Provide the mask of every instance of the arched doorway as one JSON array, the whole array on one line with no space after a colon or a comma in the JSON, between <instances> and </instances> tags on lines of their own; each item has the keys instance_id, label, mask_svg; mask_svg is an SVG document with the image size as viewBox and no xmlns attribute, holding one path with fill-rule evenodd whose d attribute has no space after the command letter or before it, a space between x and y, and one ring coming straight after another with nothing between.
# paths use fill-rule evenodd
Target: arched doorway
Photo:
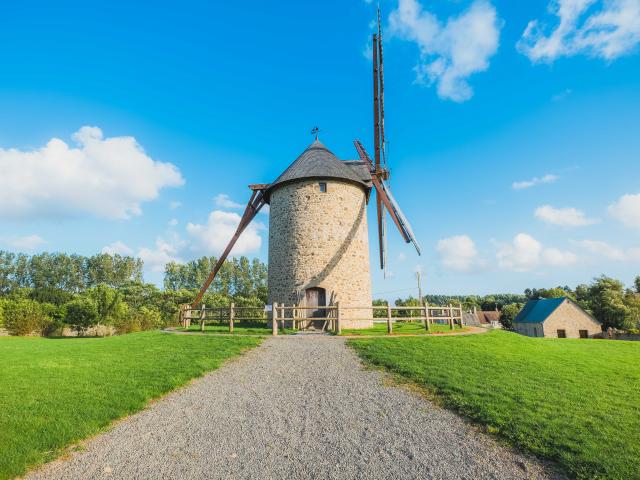
<instances>
[{"instance_id":1,"label":"arched doorway","mask_svg":"<svg viewBox=\"0 0 640 480\"><path fill-rule=\"evenodd\" d=\"M305 294L305 305L308 307L316 307L315 309L311 309L307 310L308 317L313 318L322 318L326 317L326 312L324 308L319 308L326 306L326 292L324 288L316 287L306 289Z\"/></svg>"}]
</instances>

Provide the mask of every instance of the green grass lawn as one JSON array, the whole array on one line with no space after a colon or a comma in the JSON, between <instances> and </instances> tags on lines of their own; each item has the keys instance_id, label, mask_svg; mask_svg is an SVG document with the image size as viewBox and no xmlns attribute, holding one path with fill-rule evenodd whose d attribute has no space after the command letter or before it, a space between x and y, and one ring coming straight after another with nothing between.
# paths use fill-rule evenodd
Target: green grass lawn
<instances>
[{"instance_id":1,"label":"green grass lawn","mask_svg":"<svg viewBox=\"0 0 640 480\"><path fill-rule=\"evenodd\" d=\"M272 335L272 329L263 322L238 322L234 324L234 334L255 335ZM217 334L225 334L229 335L229 327L228 323L213 323L205 325L204 333ZM200 327L199 323L195 322L187 328L177 328L178 331L200 332ZM283 331L279 323L278 330L278 334L288 334L295 333L295 331L291 329L286 329Z\"/></svg>"},{"instance_id":2,"label":"green grass lawn","mask_svg":"<svg viewBox=\"0 0 640 480\"><path fill-rule=\"evenodd\" d=\"M0 478L9 478L22 474L30 467L52 459L59 455L63 447L102 430L114 420L140 410L151 400L222 364L224 360L239 354L245 349L256 346L261 339L248 337L229 338L198 336L175 335L158 332L147 332L106 338L72 338L60 339L0 337Z\"/></svg>"},{"instance_id":3,"label":"green grass lawn","mask_svg":"<svg viewBox=\"0 0 640 480\"><path fill-rule=\"evenodd\" d=\"M487 334L450 337L355 339L349 342L368 363L382 367L424 387L429 395L487 427L488 432L496 433L522 449L557 462L574 477L585 478L640 479L640 342L530 338L507 332L496 331Z\"/></svg>"},{"instance_id":4,"label":"green grass lawn","mask_svg":"<svg viewBox=\"0 0 640 480\"><path fill-rule=\"evenodd\" d=\"M397 322L393 324L393 335L425 335L451 332L449 325L436 324L432 324L429 331L426 330L422 322ZM342 335L372 335L376 336L381 335L387 335L387 323L375 323L372 328L364 329L342 329ZM467 330L469 329L465 327L461 329L457 324L454 331L459 332Z\"/></svg>"}]
</instances>

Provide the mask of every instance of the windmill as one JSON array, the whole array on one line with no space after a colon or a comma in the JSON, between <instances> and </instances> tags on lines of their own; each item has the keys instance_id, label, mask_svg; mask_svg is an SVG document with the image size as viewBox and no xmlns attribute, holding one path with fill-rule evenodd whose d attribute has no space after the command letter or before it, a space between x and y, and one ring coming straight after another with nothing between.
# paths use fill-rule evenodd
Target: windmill
<instances>
[{"instance_id":1,"label":"windmill","mask_svg":"<svg viewBox=\"0 0 640 480\"><path fill-rule=\"evenodd\" d=\"M371 297L366 210L371 191L375 189L380 267L384 270L386 266L386 217L388 213L406 243L413 243L419 255L420 249L410 225L392 194L389 185L390 173L386 163L384 123L384 82L382 36L380 13L378 9L378 30L373 35L374 159L372 160L359 140L354 141L359 160L341 161L317 139L318 127L313 130L316 139L272 184L255 184L248 186L253 192L234 234L191 305L196 308L238 239L265 204L270 204L269 249L269 303L303 303L307 306L323 306L339 301L354 305L371 305ZM351 311L353 318L372 317L370 307L368 312ZM351 327L364 328L371 325L354 322Z\"/></svg>"},{"instance_id":2,"label":"windmill","mask_svg":"<svg viewBox=\"0 0 640 480\"><path fill-rule=\"evenodd\" d=\"M376 192L376 204L378 231L380 267L384 272L386 268L386 219L385 210L388 212L406 243L412 243L420 256L420 247L413 233L410 225L391 193L388 183L390 173L386 166L386 158L384 122L384 83L382 31L379 7L377 13L377 21L378 31L372 37L373 60L374 124L374 160L373 162L358 139L354 141L359 157L369 165L371 174L372 182ZM384 161L384 167L380 158Z\"/></svg>"}]
</instances>

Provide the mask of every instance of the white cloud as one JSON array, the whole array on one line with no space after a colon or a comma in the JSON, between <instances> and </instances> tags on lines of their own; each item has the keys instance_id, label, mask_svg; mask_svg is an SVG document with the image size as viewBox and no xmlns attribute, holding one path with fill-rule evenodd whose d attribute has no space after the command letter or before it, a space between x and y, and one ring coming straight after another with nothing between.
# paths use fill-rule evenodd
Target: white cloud
<instances>
[{"instance_id":1,"label":"white cloud","mask_svg":"<svg viewBox=\"0 0 640 480\"><path fill-rule=\"evenodd\" d=\"M215 210L209 214L208 223L204 225L188 223L186 230L192 241L191 250L197 252L204 254L213 254L217 255L221 253L231 239L240 221L241 216L235 213ZM266 228L261 222L252 221L244 231L238 240L232 251L233 254L244 254L254 252L260 249L262 240L259 231Z\"/></svg>"},{"instance_id":2,"label":"white cloud","mask_svg":"<svg viewBox=\"0 0 640 480\"><path fill-rule=\"evenodd\" d=\"M498 244L497 247L496 257L499 267L520 272L528 271L543 265L555 267L563 267L574 265L578 259L574 253L567 251L562 251L556 248L544 248L540 242L531 236L525 233L520 233L514 237L512 243L508 244Z\"/></svg>"},{"instance_id":3,"label":"white cloud","mask_svg":"<svg viewBox=\"0 0 640 480\"><path fill-rule=\"evenodd\" d=\"M21 251L34 251L39 247L47 243L44 239L39 236L34 234L35 235L19 236L11 236L0 238L0 243L4 244L13 249Z\"/></svg>"},{"instance_id":4,"label":"white cloud","mask_svg":"<svg viewBox=\"0 0 640 480\"><path fill-rule=\"evenodd\" d=\"M535 217L546 223L566 227L575 227L591 225L597 222L595 219L588 218L583 212L572 207L564 208L555 208L549 205L544 205L536 209L534 213Z\"/></svg>"},{"instance_id":5,"label":"white cloud","mask_svg":"<svg viewBox=\"0 0 640 480\"><path fill-rule=\"evenodd\" d=\"M439 240L436 249L440 255L444 267L451 270L467 272L472 270L478 266L478 253L474 242L468 235L459 235Z\"/></svg>"},{"instance_id":6,"label":"white cloud","mask_svg":"<svg viewBox=\"0 0 640 480\"><path fill-rule=\"evenodd\" d=\"M540 256L542 252L542 244L528 234L521 233L516 235L511 244L504 244L499 247L496 256L499 267L517 271L527 271L539 265L540 261Z\"/></svg>"},{"instance_id":7,"label":"white cloud","mask_svg":"<svg viewBox=\"0 0 640 480\"><path fill-rule=\"evenodd\" d=\"M171 201L169 205L169 207L171 210L175 210L181 207L182 205L183 204L179 201Z\"/></svg>"},{"instance_id":8,"label":"white cloud","mask_svg":"<svg viewBox=\"0 0 640 480\"><path fill-rule=\"evenodd\" d=\"M549 248L543 250L542 255L542 262L547 265L557 267L565 267L577 264L578 259L576 255L572 252L568 251L562 251L556 248Z\"/></svg>"},{"instance_id":9,"label":"white cloud","mask_svg":"<svg viewBox=\"0 0 640 480\"><path fill-rule=\"evenodd\" d=\"M634 228L640 228L640 194L630 195L623 196L616 202L608 207L608 211L611 216L625 225Z\"/></svg>"},{"instance_id":10,"label":"white cloud","mask_svg":"<svg viewBox=\"0 0 640 480\"><path fill-rule=\"evenodd\" d=\"M180 186L185 182L175 165L154 160L147 155L133 137L121 137L103 138L102 131L96 127L84 126L71 137L78 145L73 148L60 139L52 138L44 147L34 150L0 149L0 217L34 217L88 213L105 218L126 218L141 214L141 203L157 198L162 188Z\"/></svg>"},{"instance_id":11,"label":"white cloud","mask_svg":"<svg viewBox=\"0 0 640 480\"><path fill-rule=\"evenodd\" d=\"M580 241L571 242L583 248L591 253L605 258L612 261L640 261L640 248L631 248L624 250L603 241L593 240L582 240Z\"/></svg>"},{"instance_id":12,"label":"white cloud","mask_svg":"<svg viewBox=\"0 0 640 480\"><path fill-rule=\"evenodd\" d=\"M138 255L144 262L145 268L153 272L163 272L166 264L173 261L177 262L181 262L178 253L182 246L182 242L177 236L169 241L168 241L161 237L156 238L155 248L141 248L138 253Z\"/></svg>"},{"instance_id":13,"label":"white cloud","mask_svg":"<svg viewBox=\"0 0 640 480\"><path fill-rule=\"evenodd\" d=\"M118 254L127 256L133 254L133 250L121 241L117 241L113 243L102 248L101 253L112 255Z\"/></svg>"},{"instance_id":14,"label":"white cloud","mask_svg":"<svg viewBox=\"0 0 640 480\"><path fill-rule=\"evenodd\" d=\"M530 21L517 45L518 50L534 62L552 62L560 57L581 54L613 60L634 50L640 41L640 2L636 0L551 0L548 11L557 18L557 25L551 30L547 25L535 20Z\"/></svg>"},{"instance_id":15,"label":"white cloud","mask_svg":"<svg viewBox=\"0 0 640 480\"><path fill-rule=\"evenodd\" d=\"M559 178L558 176L551 174L547 174L541 177L533 177L532 179L523 181L515 182L512 183L512 189L517 190L529 188L536 186L540 184L552 183L558 180Z\"/></svg>"},{"instance_id":16,"label":"white cloud","mask_svg":"<svg viewBox=\"0 0 640 480\"><path fill-rule=\"evenodd\" d=\"M432 13L423 9L421 4L416 0L399 0L398 8L389 15L390 33L404 39L415 42L420 49L421 61L415 68L418 83L422 83L426 81L430 84L436 83L438 95L442 98L460 102L470 99L473 95L473 91L467 80L472 74L488 70L489 60L498 50L500 30L502 25L493 6L488 0L475 0L468 9L457 16L448 18L444 24Z\"/></svg>"},{"instance_id":17,"label":"white cloud","mask_svg":"<svg viewBox=\"0 0 640 480\"><path fill-rule=\"evenodd\" d=\"M240 209L244 208L244 205L237 203L230 199L229 195L222 193L217 195L214 199L215 205L222 208L233 209Z\"/></svg>"}]
</instances>

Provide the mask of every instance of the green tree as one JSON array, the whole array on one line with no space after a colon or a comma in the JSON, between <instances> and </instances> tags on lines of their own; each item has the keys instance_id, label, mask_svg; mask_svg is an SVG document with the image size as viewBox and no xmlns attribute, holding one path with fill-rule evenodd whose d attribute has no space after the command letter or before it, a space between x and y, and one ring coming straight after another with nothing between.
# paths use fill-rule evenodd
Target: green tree
<instances>
[{"instance_id":1,"label":"green tree","mask_svg":"<svg viewBox=\"0 0 640 480\"><path fill-rule=\"evenodd\" d=\"M410 296L406 299L397 299L395 302L395 306L400 307L417 307L421 306L419 299L412 297L414 296ZM420 316L419 311L409 310L398 310L395 314L395 316L400 317L407 317Z\"/></svg>"},{"instance_id":2,"label":"green tree","mask_svg":"<svg viewBox=\"0 0 640 480\"><path fill-rule=\"evenodd\" d=\"M640 276L636 276L634 280L635 293L640 294Z\"/></svg>"},{"instance_id":3,"label":"green tree","mask_svg":"<svg viewBox=\"0 0 640 480\"><path fill-rule=\"evenodd\" d=\"M66 304L65 309L65 323L69 324L80 336L88 329L98 324L98 308L96 304L92 299L80 297Z\"/></svg>"},{"instance_id":4,"label":"green tree","mask_svg":"<svg viewBox=\"0 0 640 480\"><path fill-rule=\"evenodd\" d=\"M603 275L592 282L588 289L588 296L587 303L591 312L602 324L605 330L610 327L622 329L633 327L631 312L625 303L625 294L624 285L619 281Z\"/></svg>"},{"instance_id":5,"label":"green tree","mask_svg":"<svg viewBox=\"0 0 640 480\"><path fill-rule=\"evenodd\" d=\"M505 305L502 310L500 314L500 321L502 325L505 329L513 329L513 321L518 314L523 308L524 304L518 303L513 304Z\"/></svg>"},{"instance_id":6,"label":"green tree","mask_svg":"<svg viewBox=\"0 0 640 480\"><path fill-rule=\"evenodd\" d=\"M100 284L86 291L86 296L92 300L95 304L97 309L97 324L109 325L126 314L127 306L122 300L122 294L116 290L104 284Z\"/></svg>"}]
</instances>

